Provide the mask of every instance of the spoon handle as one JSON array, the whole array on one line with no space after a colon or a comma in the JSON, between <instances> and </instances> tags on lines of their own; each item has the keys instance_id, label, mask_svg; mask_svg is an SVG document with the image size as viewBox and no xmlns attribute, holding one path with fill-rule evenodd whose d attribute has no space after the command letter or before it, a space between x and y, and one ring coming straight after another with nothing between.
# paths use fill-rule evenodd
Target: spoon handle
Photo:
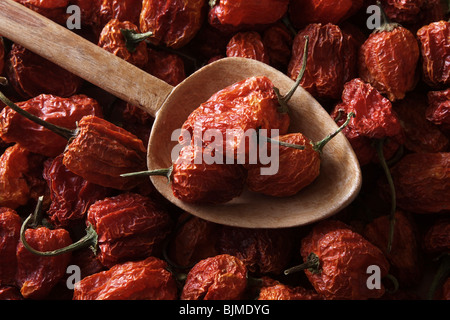
<instances>
[{"instance_id":1,"label":"spoon handle","mask_svg":"<svg viewBox=\"0 0 450 320\"><path fill-rule=\"evenodd\" d=\"M143 109L154 117L165 99L174 87L140 69L83 38L66 28L38 14L13 0L0 0L0 35L26 48L112 94L117 97Z\"/></svg>"}]
</instances>

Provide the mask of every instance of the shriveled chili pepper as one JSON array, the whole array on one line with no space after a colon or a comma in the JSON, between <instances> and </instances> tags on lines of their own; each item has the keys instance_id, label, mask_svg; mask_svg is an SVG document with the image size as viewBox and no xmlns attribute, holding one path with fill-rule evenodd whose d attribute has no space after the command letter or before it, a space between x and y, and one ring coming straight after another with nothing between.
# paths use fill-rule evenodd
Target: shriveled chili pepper
<instances>
[{"instance_id":1,"label":"shriveled chili pepper","mask_svg":"<svg viewBox=\"0 0 450 320\"><path fill-rule=\"evenodd\" d=\"M131 52L128 47L127 49L126 41L122 33L122 29L138 32L138 27L129 21L121 21L117 19L111 19L102 29L98 43L98 46L108 51L130 63L140 68L144 67L147 64L148 60L147 46L145 42L139 42Z\"/></svg>"},{"instance_id":2,"label":"shriveled chili pepper","mask_svg":"<svg viewBox=\"0 0 450 320\"><path fill-rule=\"evenodd\" d=\"M263 174L260 168L265 167L261 163L246 165L248 172L246 183L249 190L267 195L279 197L286 197L296 194L301 190L311 184L320 175L321 154L323 149L327 143L347 126L354 113L350 112L347 116L347 121L333 133L329 135L320 141L314 142L301 133L292 133L280 136L271 140L289 144L289 146L279 146L278 155L278 172L271 174ZM292 146L299 146L298 149Z\"/></svg>"},{"instance_id":3,"label":"shriveled chili pepper","mask_svg":"<svg viewBox=\"0 0 450 320\"><path fill-rule=\"evenodd\" d=\"M450 88L438 91L429 91L427 95L428 99L428 107L426 111L426 118L430 121L438 126L446 132L450 132Z\"/></svg>"},{"instance_id":4,"label":"shriveled chili pepper","mask_svg":"<svg viewBox=\"0 0 450 320\"><path fill-rule=\"evenodd\" d=\"M292 245L291 240L292 234L290 229L264 229L258 228L254 229L226 226L222 226L219 232L219 236L216 246L219 254L228 254L239 258L244 264L249 272L259 275L266 274L280 274L287 266L292 257Z\"/></svg>"},{"instance_id":5,"label":"shriveled chili pepper","mask_svg":"<svg viewBox=\"0 0 450 320\"><path fill-rule=\"evenodd\" d=\"M218 28L230 26L237 27L257 25L267 25L275 22L282 18L287 11L289 3L289 0L264 0L260 1L256 0L239 1L221 0L209 1L210 7L208 20L211 25Z\"/></svg>"},{"instance_id":6,"label":"shriveled chili pepper","mask_svg":"<svg viewBox=\"0 0 450 320\"><path fill-rule=\"evenodd\" d=\"M112 19L117 19L120 21L128 21L138 26L139 24L139 17L142 7L142 1L138 0L95 0L94 3L95 9L94 11L96 23L100 30Z\"/></svg>"},{"instance_id":7,"label":"shriveled chili pepper","mask_svg":"<svg viewBox=\"0 0 450 320\"><path fill-rule=\"evenodd\" d=\"M185 300L237 300L242 299L247 286L247 270L243 262L236 257L227 254L223 254L207 258L197 263L189 272L182 290L180 299Z\"/></svg>"},{"instance_id":8,"label":"shriveled chili pepper","mask_svg":"<svg viewBox=\"0 0 450 320\"><path fill-rule=\"evenodd\" d=\"M393 108L396 113L405 133L405 141L404 145L406 149L415 152L439 152L446 151L450 145L449 140L436 124L434 124L425 118L428 105L427 95L422 93L413 91L413 92L407 94L404 99L393 103Z\"/></svg>"},{"instance_id":9,"label":"shriveled chili pepper","mask_svg":"<svg viewBox=\"0 0 450 320\"><path fill-rule=\"evenodd\" d=\"M77 93L83 83L82 79L68 71L34 53L18 44L13 44L11 49L8 54L6 64L6 74L13 88L25 99L33 98L41 94L49 94L62 97L69 97Z\"/></svg>"},{"instance_id":10,"label":"shriveled chili pepper","mask_svg":"<svg viewBox=\"0 0 450 320\"><path fill-rule=\"evenodd\" d=\"M110 189L91 183L73 173L66 168L63 163L63 153L55 158L47 161L43 172L43 176L47 182L51 198L51 203L47 213L53 225L59 227L67 227L82 220L85 216L89 208L93 203L106 197L111 192Z\"/></svg>"},{"instance_id":11,"label":"shriveled chili pepper","mask_svg":"<svg viewBox=\"0 0 450 320\"><path fill-rule=\"evenodd\" d=\"M91 205L87 213L86 224L86 235L72 245L50 252L35 252L35 254L51 256L63 254L83 247L90 246L95 250L100 249L96 256L103 265L110 268L115 264L159 254L162 249L162 242L170 231L172 226L171 219L168 212L151 198L134 193L127 192L98 201ZM28 220L22 224L26 227Z\"/></svg>"},{"instance_id":12,"label":"shriveled chili pepper","mask_svg":"<svg viewBox=\"0 0 450 320\"><path fill-rule=\"evenodd\" d=\"M127 262L115 265L108 270L97 273L84 278L75 284L73 296L73 300L176 300L178 296L176 282L174 277L167 269L167 263L155 257L149 257L144 260Z\"/></svg>"},{"instance_id":13,"label":"shriveled chili pepper","mask_svg":"<svg viewBox=\"0 0 450 320\"><path fill-rule=\"evenodd\" d=\"M247 31L243 32L239 32L232 37L228 43L226 49L226 55L229 57L240 57L252 59L257 60L263 62L267 64L270 62L268 53L263 43L261 36L258 32L254 31Z\"/></svg>"},{"instance_id":14,"label":"shriveled chili pepper","mask_svg":"<svg viewBox=\"0 0 450 320\"><path fill-rule=\"evenodd\" d=\"M58 23L63 24L65 23L67 15L66 13L66 9L69 4L69 0L13 0L40 14Z\"/></svg>"},{"instance_id":15,"label":"shriveled chili pepper","mask_svg":"<svg viewBox=\"0 0 450 320\"><path fill-rule=\"evenodd\" d=\"M52 124L37 117L20 108L1 93L0 94L0 99L4 102L12 109L24 117L50 130L64 138L70 143L65 148L63 163L68 170L92 183L121 190L129 190L141 184L143 180L139 177L132 177L124 179L120 174L126 172L143 170L146 166L146 150L141 140L134 135L108 121L94 115L90 116L84 116L77 124L77 128L74 130Z\"/></svg>"},{"instance_id":16,"label":"shriveled chili pepper","mask_svg":"<svg viewBox=\"0 0 450 320\"><path fill-rule=\"evenodd\" d=\"M148 40L155 45L162 45L173 48L180 48L187 44L196 34L199 30L204 20L204 11L203 11L206 0L183 1L167 0L163 1L147 0L142 1L142 9L140 15L140 31L144 33L151 31L152 35Z\"/></svg>"},{"instance_id":17,"label":"shriveled chili pepper","mask_svg":"<svg viewBox=\"0 0 450 320\"><path fill-rule=\"evenodd\" d=\"M424 26L417 31L417 37L420 47L422 66L422 72L423 80L429 85L436 88L450 85L450 22L446 21L437 21Z\"/></svg>"},{"instance_id":18,"label":"shriveled chili pepper","mask_svg":"<svg viewBox=\"0 0 450 320\"><path fill-rule=\"evenodd\" d=\"M450 153L446 152L439 152L437 153L411 153L404 156L390 169L393 181L396 191L396 201L399 208L403 210L420 214L442 213L450 211L450 199L448 196L450 192Z\"/></svg>"},{"instance_id":19,"label":"shriveled chili pepper","mask_svg":"<svg viewBox=\"0 0 450 320\"><path fill-rule=\"evenodd\" d=\"M148 52L149 60L147 64L143 69L147 72L156 77L164 81L173 86L175 86L182 82L186 77L186 73L184 60L179 55L159 50L148 48Z\"/></svg>"},{"instance_id":20,"label":"shriveled chili pepper","mask_svg":"<svg viewBox=\"0 0 450 320\"><path fill-rule=\"evenodd\" d=\"M20 293L19 289L17 287L11 286L0 286L0 301L3 300L24 300L24 299Z\"/></svg>"},{"instance_id":21,"label":"shriveled chili pepper","mask_svg":"<svg viewBox=\"0 0 450 320\"><path fill-rule=\"evenodd\" d=\"M15 285L15 277L17 266L16 249L20 236L20 230L22 222L20 217L15 210L5 207L0 207L0 259L1 263L0 272L0 286Z\"/></svg>"},{"instance_id":22,"label":"shriveled chili pepper","mask_svg":"<svg viewBox=\"0 0 450 320\"><path fill-rule=\"evenodd\" d=\"M55 157L64 151L67 144L67 140L45 128L27 119L10 108L6 107L0 114L0 136L5 142L18 143L29 151L49 157ZM82 116L91 115L102 116L102 110L97 101L84 95L76 95L66 98L50 95L43 94L29 100L17 103L20 108L42 119L55 125L62 126L68 129L75 129L77 121L81 120Z\"/></svg>"},{"instance_id":23,"label":"shriveled chili pepper","mask_svg":"<svg viewBox=\"0 0 450 320\"><path fill-rule=\"evenodd\" d=\"M49 251L58 250L73 243L68 231L64 229L50 229L41 225L37 218L42 204L42 197L38 202L34 213L27 218L26 221L33 219L37 225L32 228L26 229L26 222L23 223L20 232L20 241L18 244L16 253L17 261L17 265L16 282L20 289L22 296L29 299L42 299L46 297L52 289L64 276L71 257L70 253L66 253L58 256L39 256L34 253L34 250Z\"/></svg>"},{"instance_id":24,"label":"shriveled chili pepper","mask_svg":"<svg viewBox=\"0 0 450 320\"><path fill-rule=\"evenodd\" d=\"M306 90L316 98L323 99L337 99L340 97L344 84L353 78L357 75L356 54L356 49L350 36L342 31L337 25L331 24L310 24L305 28L298 32L294 39L292 50L292 56L288 66L287 76L295 80L299 74L302 67L302 59L304 55L305 36L308 36L311 44L308 49L307 68L300 84Z\"/></svg>"},{"instance_id":25,"label":"shriveled chili pepper","mask_svg":"<svg viewBox=\"0 0 450 320\"><path fill-rule=\"evenodd\" d=\"M385 13L389 19L395 22L402 23L411 23L418 19L418 16L422 8L427 1L423 0L381 0L381 5Z\"/></svg>"},{"instance_id":26,"label":"shriveled chili pepper","mask_svg":"<svg viewBox=\"0 0 450 320\"><path fill-rule=\"evenodd\" d=\"M423 269L423 262L419 243L417 227L412 217L401 211L397 210L395 214L395 231L390 252L387 250L389 239L390 215L383 215L375 219L366 225L363 233L364 237L383 251L391 266L390 272L399 282L400 286L412 288L420 282Z\"/></svg>"},{"instance_id":27,"label":"shriveled chili pepper","mask_svg":"<svg viewBox=\"0 0 450 320\"><path fill-rule=\"evenodd\" d=\"M293 286L284 284L279 281L266 277L262 277L263 283L258 296L256 300L321 300L323 299L318 293L311 289L307 289L301 286Z\"/></svg>"},{"instance_id":28,"label":"shriveled chili pepper","mask_svg":"<svg viewBox=\"0 0 450 320\"><path fill-rule=\"evenodd\" d=\"M379 162L376 151L372 144L373 139L378 139L389 138L389 142L384 145L383 149L385 158L390 159L395 153L400 145L403 144L405 138L401 124L391 102L386 98L382 96L378 90L368 83L359 78L355 78L345 84L341 98L341 102L337 104L331 114L331 118L336 119L340 113L346 116L349 112L353 112L355 116L343 131L351 144L362 166L372 162ZM345 117L341 116L337 122L340 126L345 120Z\"/></svg>"},{"instance_id":29,"label":"shriveled chili pepper","mask_svg":"<svg viewBox=\"0 0 450 320\"><path fill-rule=\"evenodd\" d=\"M450 219L445 217L436 219L427 229L424 234L422 244L424 249L426 253L436 256L450 251Z\"/></svg>"},{"instance_id":30,"label":"shriveled chili pepper","mask_svg":"<svg viewBox=\"0 0 450 320\"><path fill-rule=\"evenodd\" d=\"M289 17L294 26L300 29L311 23L321 23L325 24L328 23L339 24L347 18L357 12L362 7L364 0L341 0L337 1L325 0L291 0L289 10Z\"/></svg>"},{"instance_id":31,"label":"shriveled chili pepper","mask_svg":"<svg viewBox=\"0 0 450 320\"><path fill-rule=\"evenodd\" d=\"M262 39L264 46L265 47L269 57L270 65L283 72L283 73L287 73L287 67L290 61L293 42L294 37L289 30L283 23L279 22L269 27L264 31Z\"/></svg>"},{"instance_id":32,"label":"shriveled chili pepper","mask_svg":"<svg viewBox=\"0 0 450 320\"><path fill-rule=\"evenodd\" d=\"M285 274L290 274L297 271L304 270L307 277L317 292L327 300L363 300L382 297L386 288L381 283L379 289L369 289L367 285L367 268L371 265L379 266L381 279L387 276L390 267L388 261L380 249L368 241L361 235L355 232L347 225L337 220L324 220L315 225L309 234L302 239L300 252L304 260L304 264L285 270Z\"/></svg>"},{"instance_id":33,"label":"shriveled chili pepper","mask_svg":"<svg viewBox=\"0 0 450 320\"><path fill-rule=\"evenodd\" d=\"M194 265L201 260L217 255L216 243L219 237L220 225L214 223L195 216L193 216L187 213L183 213L178 220L175 233L168 245L166 249L166 258L170 263L179 268L186 268Z\"/></svg>"},{"instance_id":34,"label":"shriveled chili pepper","mask_svg":"<svg viewBox=\"0 0 450 320\"><path fill-rule=\"evenodd\" d=\"M420 54L418 43L414 35L407 29L396 23L389 22L387 17L383 13L384 21L380 27L374 30L360 48L359 52L358 61L359 77L373 86L392 101L404 99L406 93L414 89L417 82L417 66Z\"/></svg>"},{"instance_id":35,"label":"shriveled chili pepper","mask_svg":"<svg viewBox=\"0 0 450 320\"><path fill-rule=\"evenodd\" d=\"M0 156L0 206L5 206L14 209L27 203L30 198L30 192L28 184L25 178L29 168L28 159L29 152L17 144L10 147Z\"/></svg>"}]
</instances>

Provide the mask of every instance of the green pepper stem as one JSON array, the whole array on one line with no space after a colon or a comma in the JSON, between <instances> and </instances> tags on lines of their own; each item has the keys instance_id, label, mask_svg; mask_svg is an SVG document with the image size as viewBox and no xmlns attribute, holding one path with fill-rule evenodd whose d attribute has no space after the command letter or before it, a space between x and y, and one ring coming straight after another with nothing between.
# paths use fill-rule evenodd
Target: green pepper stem
<instances>
[{"instance_id":1,"label":"green pepper stem","mask_svg":"<svg viewBox=\"0 0 450 320\"><path fill-rule=\"evenodd\" d=\"M447 279L450 274L450 254L448 253L443 253L445 254L441 255L439 260L441 260L435 276L434 276L427 294L427 300L433 300L435 297L436 293L446 279Z\"/></svg>"},{"instance_id":2,"label":"green pepper stem","mask_svg":"<svg viewBox=\"0 0 450 320\"><path fill-rule=\"evenodd\" d=\"M296 149L300 150L304 150L305 148L305 146L303 145L293 144L277 140L269 138L270 137L265 137L266 141L270 143L277 144L282 146Z\"/></svg>"},{"instance_id":3,"label":"green pepper stem","mask_svg":"<svg viewBox=\"0 0 450 320\"><path fill-rule=\"evenodd\" d=\"M317 142L313 142L312 145L313 145L313 149L317 151L317 152L321 152L325 145L339 133L348 125L352 117L355 117L355 113L351 112L347 115L347 118L345 122L334 132L333 133L328 135L323 139Z\"/></svg>"},{"instance_id":4,"label":"green pepper stem","mask_svg":"<svg viewBox=\"0 0 450 320\"><path fill-rule=\"evenodd\" d=\"M127 177L144 176L165 176L168 180L170 183L173 169L173 165L171 167L163 169L150 170L144 171L134 172L122 174L119 176L123 177Z\"/></svg>"},{"instance_id":5,"label":"green pepper stem","mask_svg":"<svg viewBox=\"0 0 450 320\"><path fill-rule=\"evenodd\" d=\"M18 106L13 102L6 97L1 91L0 94L0 100L13 110L23 116L37 124L42 126L47 129L59 135L67 140L69 140L76 136L76 130L73 130L58 126L41 119L38 117L24 110ZM5 85L7 82L6 78L0 77L0 84Z\"/></svg>"},{"instance_id":6,"label":"green pepper stem","mask_svg":"<svg viewBox=\"0 0 450 320\"><path fill-rule=\"evenodd\" d=\"M284 271L284 275L289 275L306 269L313 273L320 273L320 260L318 256L314 253L310 253L308 256L307 261L302 264L289 268Z\"/></svg>"},{"instance_id":7,"label":"green pepper stem","mask_svg":"<svg viewBox=\"0 0 450 320\"><path fill-rule=\"evenodd\" d=\"M380 139L376 141L376 148L379 161L387 179L390 190L391 196L391 204L389 220L390 222L389 234L388 239L387 252L391 252L394 235L395 225L396 199L396 192L394 184L390 170L385 159L383 150L385 139Z\"/></svg>"},{"instance_id":8,"label":"green pepper stem","mask_svg":"<svg viewBox=\"0 0 450 320\"><path fill-rule=\"evenodd\" d=\"M76 250L89 245L93 248L94 252L97 245L98 235L90 223L86 229L86 235L78 241L66 247L50 251L40 251L33 248L26 242L25 232L29 223L31 219L35 220L41 210L43 197L40 197L37 205L33 213L25 219L21 227L20 234L20 239L22 243L26 249L34 254L41 256L54 256L62 254Z\"/></svg>"},{"instance_id":9,"label":"green pepper stem","mask_svg":"<svg viewBox=\"0 0 450 320\"><path fill-rule=\"evenodd\" d=\"M287 94L284 96L281 95L279 89L274 87L273 89L276 95L277 95L278 101L280 105L279 112L281 113L285 113L289 112L288 102L292 97L298 87L299 86L302 79L306 70L307 59L308 55L309 38L308 36L304 36L305 40L304 50L301 70L300 71L298 75L294 84Z\"/></svg>"},{"instance_id":10,"label":"green pepper stem","mask_svg":"<svg viewBox=\"0 0 450 320\"><path fill-rule=\"evenodd\" d=\"M153 32L149 31L144 33L139 33L131 29L120 29L121 34L122 34L125 39L125 42L127 50L132 53L136 51L136 48L139 43L143 41L152 36L153 36Z\"/></svg>"},{"instance_id":11,"label":"green pepper stem","mask_svg":"<svg viewBox=\"0 0 450 320\"><path fill-rule=\"evenodd\" d=\"M376 32L380 32L385 31L389 32L399 26L399 24L397 23L392 22L386 14L383 8L382 7L381 2L378 0L377 0L376 5L380 8L381 16L381 23L380 27L377 28L373 31Z\"/></svg>"}]
</instances>

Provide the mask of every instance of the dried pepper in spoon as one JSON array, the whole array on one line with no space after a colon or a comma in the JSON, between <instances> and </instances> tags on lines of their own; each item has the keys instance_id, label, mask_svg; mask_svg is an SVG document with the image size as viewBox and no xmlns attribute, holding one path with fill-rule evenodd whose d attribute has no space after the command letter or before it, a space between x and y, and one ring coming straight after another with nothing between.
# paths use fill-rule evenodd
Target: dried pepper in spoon
<instances>
[{"instance_id":1,"label":"dried pepper in spoon","mask_svg":"<svg viewBox=\"0 0 450 320\"><path fill-rule=\"evenodd\" d=\"M95 115L90 115L82 117L77 124L76 130L58 126L43 120L21 108L0 93L0 99L13 110L22 116L64 138L68 143L64 152L63 164L72 172L90 182L106 187L114 188L120 190L130 190L143 182L139 177L124 178L119 175L126 172L143 170L146 166L146 150L141 140L129 132Z\"/></svg>"},{"instance_id":2,"label":"dried pepper in spoon","mask_svg":"<svg viewBox=\"0 0 450 320\"><path fill-rule=\"evenodd\" d=\"M313 142L301 133L294 133L283 135L272 140L305 147L301 149L279 145L278 171L271 174L262 174L261 168L262 164L246 165L248 176L246 182L248 186L249 190L267 195L279 197L284 197L293 195L312 183L320 175L320 162L321 152L327 143L347 126L354 114L355 113L351 112L347 114L347 120L333 133L318 142Z\"/></svg>"}]
</instances>

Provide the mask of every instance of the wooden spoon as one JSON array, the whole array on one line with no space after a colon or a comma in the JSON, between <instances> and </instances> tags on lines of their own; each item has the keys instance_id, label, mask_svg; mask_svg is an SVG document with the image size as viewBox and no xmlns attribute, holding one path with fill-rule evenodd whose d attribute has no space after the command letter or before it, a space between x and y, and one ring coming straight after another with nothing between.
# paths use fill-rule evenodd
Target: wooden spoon
<instances>
[{"instance_id":1,"label":"wooden spoon","mask_svg":"<svg viewBox=\"0 0 450 320\"><path fill-rule=\"evenodd\" d=\"M149 170L166 168L171 165L171 151L178 141L171 135L175 130L180 129L189 114L214 93L236 82L252 76L267 76L284 95L291 88L294 82L284 74L265 64L254 60L242 58L225 58L203 67L177 86L173 87L93 44L65 28L11 0L1 0L0 5L0 34L14 42L23 46L121 99L129 102L145 110L155 118L148 146L148 166ZM151 177L152 181L159 192L171 202L190 213L207 220L221 224L252 228L280 228L304 225L332 216L351 203L361 188L361 173L358 161L349 143L343 134L339 134L323 148L321 175L309 186L294 196L283 198L270 197L246 191L240 197L221 205L195 205L182 202L173 196L170 184L165 177ZM338 128L329 115L309 93L299 86L290 101L291 132L301 132L314 141L320 140Z\"/></svg>"}]
</instances>

